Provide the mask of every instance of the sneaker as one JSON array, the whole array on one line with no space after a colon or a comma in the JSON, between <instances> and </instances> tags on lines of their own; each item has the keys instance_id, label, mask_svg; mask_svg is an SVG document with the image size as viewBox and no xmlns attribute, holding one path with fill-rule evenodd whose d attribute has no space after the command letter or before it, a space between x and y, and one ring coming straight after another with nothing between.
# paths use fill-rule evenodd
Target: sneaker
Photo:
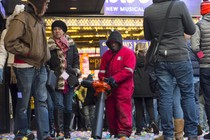
<instances>
[{"instance_id":1,"label":"sneaker","mask_svg":"<svg viewBox=\"0 0 210 140\"><path fill-rule=\"evenodd\" d=\"M35 138L34 134L32 133L30 133L22 137L14 138L14 140L34 140Z\"/></svg>"},{"instance_id":2,"label":"sneaker","mask_svg":"<svg viewBox=\"0 0 210 140\"><path fill-rule=\"evenodd\" d=\"M210 133L209 133L203 136L205 137L202 138L206 139L210 139Z\"/></svg>"}]
</instances>

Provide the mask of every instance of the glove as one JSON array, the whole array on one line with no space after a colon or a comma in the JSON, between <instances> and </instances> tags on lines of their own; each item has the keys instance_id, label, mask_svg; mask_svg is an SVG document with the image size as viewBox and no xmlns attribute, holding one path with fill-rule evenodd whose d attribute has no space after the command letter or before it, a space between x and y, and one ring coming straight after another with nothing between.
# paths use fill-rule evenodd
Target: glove
<instances>
[{"instance_id":1,"label":"glove","mask_svg":"<svg viewBox=\"0 0 210 140\"><path fill-rule=\"evenodd\" d=\"M0 72L0 83L2 83L3 77L3 69L1 67Z\"/></svg>"},{"instance_id":2,"label":"glove","mask_svg":"<svg viewBox=\"0 0 210 140\"><path fill-rule=\"evenodd\" d=\"M108 77L110 78L104 78L104 82L105 82L111 86L111 88L117 88L118 86L116 82L113 77Z\"/></svg>"},{"instance_id":3,"label":"glove","mask_svg":"<svg viewBox=\"0 0 210 140\"><path fill-rule=\"evenodd\" d=\"M74 70L75 75L79 77L80 75L81 77L81 73L79 69L77 68L72 68L73 72Z\"/></svg>"}]
</instances>

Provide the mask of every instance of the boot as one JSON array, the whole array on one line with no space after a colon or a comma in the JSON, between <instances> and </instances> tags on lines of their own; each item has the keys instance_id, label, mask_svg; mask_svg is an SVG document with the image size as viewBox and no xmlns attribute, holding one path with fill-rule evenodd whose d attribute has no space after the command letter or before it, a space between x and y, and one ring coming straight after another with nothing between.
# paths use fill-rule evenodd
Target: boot
<instances>
[{"instance_id":1,"label":"boot","mask_svg":"<svg viewBox=\"0 0 210 140\"><path fill-rule=\"evenodd\" d=\"M63 114L64 116L63 110L55 109L55 120L56 132L57 134L56 135L57 139L64 139L64 118Z\"/></svg>"},{"instance_id":2,"label":"boot","mask_svg":"<svg viewBox=\"0 0 210 140\"><path fill-rule=\"evenodd\" d=\"M175 131L174 129L175 133L175 139L178 140L184 140L183 134L184 126L184 120L182 119L174 119L174 127Z\"/></svg>"},{"instance_id":3,"label":"boot","mask_svg":"<svg viewBox=\"0 0 210 140\"><path fill-rule=\"evenodd\" d=\"M153 129L153 133L157 135L159 134L159 130L158 125L154 122L153 121L150 125L150 127Z\"/></svg>"},{"instance_id":4,"label":"boot","mask_svg":"<svg viewBox=\"0 0 210 140\"><path fill-rule=\"evenodd\" d=\"M67 138L71 138L70 131L69 133L70 128L69 130L70 127L71 115L71 114L72 113L64 113L64 137Z\"/></svg>"}]
</instances>

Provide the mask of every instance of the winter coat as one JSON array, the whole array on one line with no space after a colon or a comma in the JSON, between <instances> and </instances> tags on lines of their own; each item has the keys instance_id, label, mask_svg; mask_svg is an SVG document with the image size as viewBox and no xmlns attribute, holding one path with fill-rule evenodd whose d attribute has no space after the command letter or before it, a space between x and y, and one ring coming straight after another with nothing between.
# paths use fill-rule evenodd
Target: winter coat
<instances>
[{"instance_id":1,"label":"winter coat","mask_svg":"<svg viewBox=\"0 0 210 140\"><path fill-rule=\"evenodd\" d=\"M175 1L175 2L170 12L165 30L162 37L159 47L158 58L159 61L184 61L189 59L188 52L188 50L184 36L184 32L185 33L189 35L193 35L195 31L195 26L190 15L188 10L184 2L182 1ZM159 36L162 26L164 20L166 15L166 12L171 2L171 0L153 0L153 4L146 8L144 12L144 20L143 24L144 28L144 35L146 40L150 40L150 41Z\"/></svg>"},{"instance_id":2,"label":"winter coat","mask_svg":"<svg viewBox=\"0 0 210 140\"><path fill-rule=\"evenodd\" d=\"M201 69L202 68L209 68L210 66L210 54L209 56L210 48L210 35L209 37L210 31L210 27L209 29L210 23L210 13L203 16L202 20L199 21L196 25L196 33L192 36L191 41L191 45L193 52L198 53L200 51L202 51L204 53L204 57L199 60Z\"/></svg>"},{"instance_id":3,"label":"winter coat","mask_svg":"<svg viewBox=\"0 0 210 140\"><path fill-rule=\"evenodd\" d=\"M67 66L66 71L70 76L70 74L74 74L76 75L72 69L73 68L79 69L80 68L79 63L79 55L78 50L74 41L67 35L64 36L67 38L69 46L67 53L66 59L67 61ZM60 65L61 67L61 62L58 56L57 51L61 49L55 44L55 42L51 36L48 41L48 46L50 50L51 56L51 58L47 63L49 66L51 70L53 70L56 76L57 77L58 77L62 74L61 72ZM57 89L59 85L58 83L57 87Z\"/></svg>"},{"instance_id":4,"label":"winter coat","mask_svg":"<svg viewBox=\"0 0 210 140\"><path fill-rule=\"evenodd\" d=\"M46 61L50 60L50 54L49 49L47 45L44 22L39 18L32 12L28 12L24 11L17 15L10 23L10 25L4 40L5 48L8 52L15 54L16 58L25 62L29 64L29 65L33 65L34 67L39 68L44 65Z\"/></svg>"},{"instance_id":5,"label":"winter coat","mask_svg":"<svg viewBox=\"0 0 210 140\"><path fill-rule=\"evenodd\" d=\"M105 52L101 59L101 62L99 74L98 73L99 79L112 77L114 79L118 86L117 91L120 92L127 92L128 94L132 94L134 86L133 76L136 63L136 58L134 52L128 48L124 46L122 46L122 37L119 32L114 32L112 35L111 33L107 42L107 43L109 47L109 41L113 41L118 42L121 46L120 50L116 52L112 51L111 49Z\"/></svg>"},{"instance_id":6,"label":"winter coat","mask_svg":"<svg viewBox=\"0 0 210 140\"><path fill-rule=\"evenodd\" d=\"M4 42L2 38L4 38L5 34L7 30L5 29L2 33L1 37L0 46L0 69L3 69L7 58L7 51L6 51L4 46Z\"/></svg>"},{"instance_id":7,"label":"winter coat","mask_svg":"<svg viewBox=\"0 0 210 140\"><path fill-rule=\"evenodd\" d=\"M87 88L87 92L86 96L84 100L84 104L83 105L85 106L96 105L97 100L97 96L94 96L95 92L94 88L92 86L88 86L82 83L84 82L81 82L81 84L81 85ZM85 80L93 81L93 79L92 75L89 74L87 78Z\"/></svg>"},{"instance_id":8,"label":"winter coat","mask_svg":"<svg viewBox=\"0 0 210 140\"><path fill-rule=\"evenodd\" d=\"M23 5L16 5L12 15L11 14L8 18L7 16L6 25L6 29L4 29L1 35L0 48L0 69L4 68L4 67L6 60L7 59L7 66L11 66L14 62L14 54L9 53L5 50L4 39L8 29L9 29L10 22L13 18L14 19L15 16L24 11L25 6ZM8 60L7 58L8 57Z\"/></svg>"},{"instance_id":9,"label":"winter coat","mask_svg":"<svg viewBox=\"0 0 210 140\"><path fill-rule=\"evenodd\" d=\"M133 78L133 74L135 66L136 59L133 51L126 47L122 47L117 53L114 53L110 50L106 51L102 57L101 62L99 74L99 79L102 79L103 77L110 78L108 77L113 77L116 82L118 86L118 88L116 89L123 90L127 90L132 91L134 86ZM108 65L109 62L109 67ZM112 60L110 59L112 58ZM111 60L111 63L110 61Z\"/></svg>"},{"instance_id":10,"label":"winter coat","mask_svg":"<svg viewBox=\"0 0 210 140\"><path fill-rule=\"evenodd\" d=\"M144 56L136 55L136 62L137 60L136 67L134 73L134 91L133 95L134 99L136 97L153 97L156 95L151 91L150 82L150 76L146 70L145 71L144 64L145 58Z\"/></svg>"},{"instance_id":11,"label":"winter coat","mask_svg":"<svg viewBox=\"0 0 210 140\"><path fill-rule=\"evenodd\" d=\"M189 48L189 53L192 64L193 70L193 75L199 77L200 75L200 71L199 60L195 53L193 52L191 48Z\"/></svg>"}]
</instances>

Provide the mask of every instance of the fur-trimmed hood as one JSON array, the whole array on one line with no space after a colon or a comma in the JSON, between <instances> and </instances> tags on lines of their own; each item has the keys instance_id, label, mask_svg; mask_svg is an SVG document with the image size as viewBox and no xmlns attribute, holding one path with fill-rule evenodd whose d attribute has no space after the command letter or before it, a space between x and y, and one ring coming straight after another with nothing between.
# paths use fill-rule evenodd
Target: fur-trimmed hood
<instances>
[{"instance_id":1,"label":"fur-trimmed hood","mask_svg":"<svg viewBox=\"0 0 210 140\"><path fill-rule=\"evenodd\" d=\"M51 51L57 49L59 49L56 44L53 38L54 37L50 37L48 40L48 46L50 50ZM74 46L75 44L74 40L72 38L71 39L69 35L64 35L67 40L68 43L68 47Z\"/></svg>"}]
</instances>

